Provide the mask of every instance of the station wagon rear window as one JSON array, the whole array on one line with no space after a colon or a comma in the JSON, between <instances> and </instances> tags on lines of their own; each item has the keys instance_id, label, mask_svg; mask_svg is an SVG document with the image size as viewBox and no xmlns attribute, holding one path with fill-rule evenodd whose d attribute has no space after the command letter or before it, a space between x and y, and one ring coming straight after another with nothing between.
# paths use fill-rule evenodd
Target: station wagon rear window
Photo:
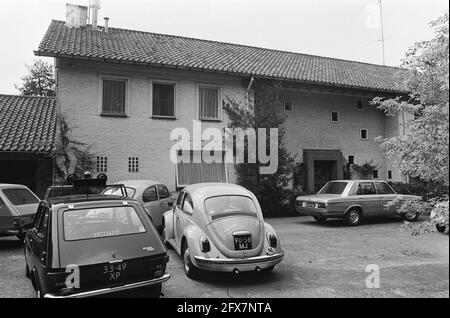
<instances>
[{"instance_id":1,"label":"station wagon rear window","mask_svg":"<svg viewBox=\"0 0 450 318\"><path fill-rule=\"evenodd\" d=\"M343 193L348 183L346 182L330 182L322 188L319 192L318 194L334 194L339 195Z\"/></svg>"},{"instance_id":2,"label":"station wagon rear window","mask_svg":"<svg viewBox=\"0 0 450 318\"><path fill-rule=\"evenodd\" d=\"M146 232L145 228L134 208L129 206L122 206L120 207L114 207L74 210L70 210L63 213L64 239L68 241L103 238L142 233Z\"/></svg>"},{"instance_id":3,"label":"station wagon rear window","mask_svg":"<svg viewBox=\"0 0 450 318\"><path fill-rule=\"evenodd\" d=\"M33 194L27 189L22 189L16 188L18 189L4 189L3 191L4 195L8 198L12 205L16 206L32 204L36 204L39 203L39 202Z\"/></svg>"},{"instance_id":4,"label":"station wagon rear window","mask_svg":"<svg viewBox=\"0 0 450 318\"><path fill-rule=\"evenodd\" d=\"M256 207L252 199L244 196L239 196L230 195L226 196L222 196L212 197L205 200L205 206L207 213L213 216L219 214L243 215L243 214L257 217L257 212Z\"/></svg>"}]
</instances>

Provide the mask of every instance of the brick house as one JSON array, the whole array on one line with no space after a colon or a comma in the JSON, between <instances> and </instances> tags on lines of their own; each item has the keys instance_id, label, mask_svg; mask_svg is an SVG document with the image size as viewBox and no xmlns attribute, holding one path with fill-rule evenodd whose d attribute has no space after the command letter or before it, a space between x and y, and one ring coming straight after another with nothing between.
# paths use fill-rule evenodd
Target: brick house
<instances>
[{"instance_id":1,"label":"brick house","mask_svg":"<svg viewBox=\"0 0 450 318\"><path fill-rule=\"evenodd\" d=\"M51 154L55 146L57 115L58 110L55 98L6 95L0 95L0 183L25 184L42 199L47 188L53 183L53 160Z\"/></svg>"},{"instance_id":2,"label":"brick house","mask_svg":"<svg viewBox=\"0 0 450 318\"><path fill-rule=\"evenodd\" d=\"M54 58L57 82L57 98L62 114L67 118L76 139L91 144L97 156L96 172L106 172L112 181L127 179L156 179L173 187L205 179L211 169L204 165L188 168L175 165L169 159L169 151L174 142L169 140L170 132L177 127L192 129L192 120L200 120L204 129L210 127L225 128L229 122L221 107L223 98L229 96L243 103L254 93L251 83L259 81L277 82L280 99L287 115L286 128L286 144L290 152L297 155L297 161L305 163L305 189L312 192L329 179L342 179L345 163L362 163L372 159L380 167L374 174L374 178L397 181L402 179L394 164L383 157L379 144L373 138L396 136L402 132L406 116L388 117L368 103L376 96L397 96L405 93L396 86L395 75L400 69L377 65L226 43L107 27L93 27L89 25L73 26L61 21L52 21L35 55ZM219 172L214 177L234 182L233 166L225 165L214 170Z\"/></svg>"}]
</instances>

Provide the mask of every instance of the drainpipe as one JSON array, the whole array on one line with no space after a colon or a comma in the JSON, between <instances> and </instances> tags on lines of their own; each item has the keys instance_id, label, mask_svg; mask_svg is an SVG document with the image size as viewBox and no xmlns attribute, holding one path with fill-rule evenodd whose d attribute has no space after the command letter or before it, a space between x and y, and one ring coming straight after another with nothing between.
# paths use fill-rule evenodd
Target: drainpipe
<instances>
[{"instance_id":1,"label":"drainpipe","mask_svg":"<svg viewBox=\"0 0 450 318\"><path fill-rule=\"evenodd\" d=\"M251 88L254 82L254 77L251 77L249 84L247 88L247 90L248 92Z\"/></svg>"}]
</instances>

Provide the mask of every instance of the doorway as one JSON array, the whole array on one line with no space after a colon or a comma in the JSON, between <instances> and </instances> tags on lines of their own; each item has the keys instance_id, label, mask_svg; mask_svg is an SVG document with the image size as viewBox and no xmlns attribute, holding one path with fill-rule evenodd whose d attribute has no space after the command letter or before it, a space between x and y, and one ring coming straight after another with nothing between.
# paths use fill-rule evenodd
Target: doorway
<instances>
[{"instance_id":1,"label":"doorway","mask_svg":"<svg viewBox=\"0 0 450 318\"><path fill-rule=\"evenodd\" d=\"M333 176L333 172L335 168L336 164L336 161L326 160L318 160L314 161L314 192L318 192L325 184L334 179Z\"/></svg>"}]
</instances>

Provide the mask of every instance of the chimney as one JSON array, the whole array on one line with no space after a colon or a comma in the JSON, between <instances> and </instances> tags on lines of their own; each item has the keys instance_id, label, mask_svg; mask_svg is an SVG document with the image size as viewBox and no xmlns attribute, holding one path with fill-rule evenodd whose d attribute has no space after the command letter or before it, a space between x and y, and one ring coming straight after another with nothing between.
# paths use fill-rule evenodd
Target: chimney
<instances>
[{"instance_id":1,"label":"chimney","mask_svg":"<svg viewBox=\"0 0 450 318\"><path fill-rule=\"evenodd\" d=\"M81 6L67 3L66 6L66 26L69 28L76 28L85 27L87 23L87 14L88 8L85 6Z\"/></svg>"},{"instance_id":2,"label":"chimney","mask_svg":"<svg viewBox=\"0 0 450 318\"><path fill-rule=\"evenodd\" d=\"M98 10L102 8L101 7L100 0L91 0L90 3L91 12L92 16L92 22L91 20L92 28L93 30L97 30L98 24Z\"/></svg>"},{"instance_id":3,"label":"chimney","mask_svg":"<svg viewBox=\"0 0 450 318\"><path fill-rule=\"evenodd\" d=\"M104 19L104 32L107 33L108 33L109 29L109 19L110 18L106 17Z\"/></svg>"}]
</instances>

